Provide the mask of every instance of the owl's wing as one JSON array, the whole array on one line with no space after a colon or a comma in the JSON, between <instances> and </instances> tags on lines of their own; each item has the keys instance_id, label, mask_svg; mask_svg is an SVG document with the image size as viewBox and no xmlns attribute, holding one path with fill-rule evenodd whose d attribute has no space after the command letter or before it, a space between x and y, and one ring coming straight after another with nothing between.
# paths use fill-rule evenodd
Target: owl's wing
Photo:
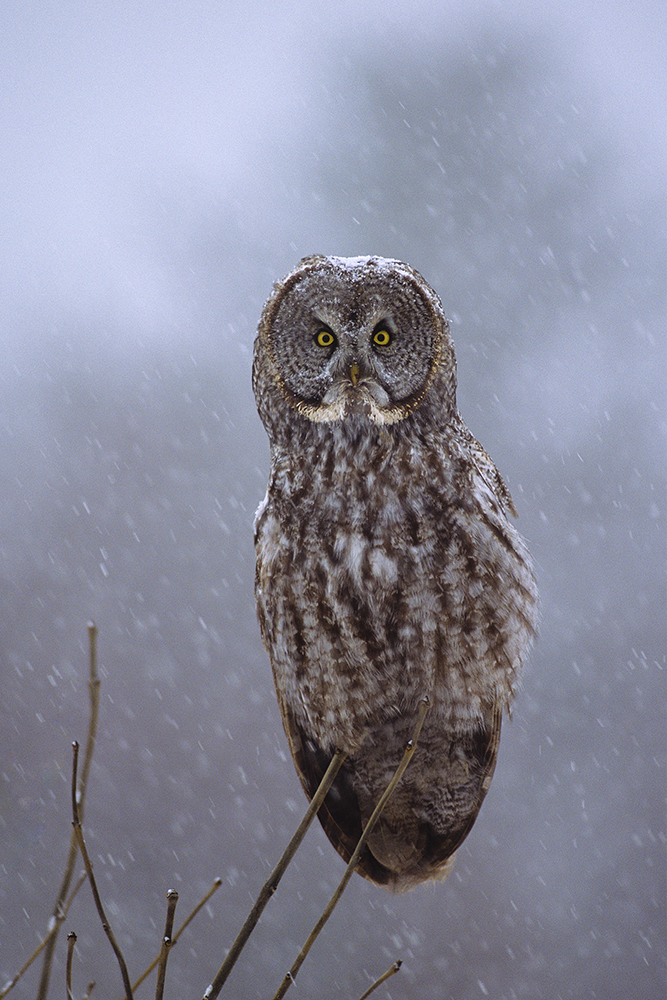
<instances>
[{"instance_id":1,"label":"owl's wing","mask_svg":"<svg viewBox=\"0 0 667 1000\"><path fill-rule=\"evenodd\" d=\"M517 511L509 489L498 469L488 453L472 434L462 421L460 427L461 433L468 442L471 452L471 457L478 472L506 511L518 518Z\"/></svg>"},{"instance_id":2,"label":"owl's wing","mask_svg":"<svg viewBox=\"0 0 667 1000\"><path fill-rule=\"evenodd\" d=\"M416 801L411 802L409 770L402 780L405 793L397 795L388 803L359 859L357 871L372 882L401 892L425 880L443 878L451 871L452 857L471 829L491 782L499 746L502 712L495 708L474 732L451 739L443 738L441 756L432 775L419 770L414 776ZM331 843L346 862L350 860L372 808L385 788L376 788L370 802L367 794L360 794L359 772L363 770L362 759L347 758L317 815ZM331 753L325 752L302 729L287 705L281 703L283 719L298 776L309 799L313 796L331 760ZM419 808L426 787L432 791L430 808Z\"/></svg>"},{"instance_id":3,"label":"owl's wing","mask_svg":"<svg viewBox=\"0 0 667 1000\"><path fill-rule=\"evenodd\" d=\"M376 861L382 864L389 875L387 880L396 891L403 891L428 879L443 879L451 872L455 852L472 828L490 784L495 767L503 712L499 708L490 710L473 731L464 735L430 730L418 744L413 762L386 807L368 841L368 846ZM360 811L363 824L374 802L367 801Z\"/></svg>"},{"instance_id":4,"label":"owl's wing","mask_svg":"<svg viewBox=\"0 0 667 1000\"><path fill-rule=\"evenodd\" d=\"M347 864L355 849L363 829L359 804L353 781L353 774L348 758L343 764L318 813L318 818L328 838L336 850ZM309 800L313 797L332 759L332 753L326 752L311 738L307 735L284 700L279 694L279 702L284 726L298 777ZM367 847L360 858L356 871L377 884L385 885L392 881L392 875L384 866L378 863Z\"/></svg>"},{"instance_id":5,"label":"owl's wing","mask_svg":"<svg viewBox=\"0 0 667 1000\"><path fill-rule=\"evenodd\" d=\"M441 794L432 797L432 804L428 812L428 821L423 824L422 835L426 837L421 866L430 871L430 878L444 877L450 869L447 863L471 830L491 783L496 764L502 726L502 709L496 705L486 715L484 720L472 732L452 738L441 764ZM437 875L442 868L442 876Z\"/></svg>"}]
</instances>

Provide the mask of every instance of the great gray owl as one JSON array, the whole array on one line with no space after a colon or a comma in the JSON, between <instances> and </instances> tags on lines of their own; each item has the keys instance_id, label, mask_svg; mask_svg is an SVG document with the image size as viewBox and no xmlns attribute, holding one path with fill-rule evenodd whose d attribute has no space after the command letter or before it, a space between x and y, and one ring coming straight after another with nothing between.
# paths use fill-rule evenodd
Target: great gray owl
<instances>
[{"instance_id":1,"label":"great gray owl","mask_svg":"<svg viewBox=\"0 0 667 1000\"><path fill-rule=\"evenodd\" d=\"M301 784L311 798L336 748L349 754L318 815L329 838L344 859L349 860L364 825L400 761L424 695L431 702L413 760L374 829L357 868L370 881L400 890L448 874L455 851L471 828L490 784L498 751L502 714L512 699L520 669L536 628L536 588L528 551L506 514L516 514L508 489L489 456L464 425L456 406L456 357L439 297L412 267L392 259L311 256L275 286L263 310L254 349L253 383L259 414L270 439L271 465L267 494L256 515L256 600L263 639L269 653L283 722Z\"/></svg>"}]
</instances>

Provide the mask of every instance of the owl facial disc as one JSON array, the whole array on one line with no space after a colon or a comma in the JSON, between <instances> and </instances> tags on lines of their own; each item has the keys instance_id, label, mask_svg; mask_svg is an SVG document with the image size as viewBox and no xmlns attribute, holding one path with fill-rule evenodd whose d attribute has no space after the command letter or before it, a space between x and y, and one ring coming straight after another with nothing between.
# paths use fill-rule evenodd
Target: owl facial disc
<instances>
[{"instance_id":1,"label":"owl facial disc","mask_svg":"<svg viewBox=\"0 0 667 1000\"><path fill-rule=\"evenodd\" d=\"M376 424L391 424L402 420L421 404L444 360L453 366L453 353L447 324L438 297L411 267L400 262L373 257L349 259L310 257L277 286L267 304L260 323L259 338L263 343L275 382L287 403L301 415L316 423L340 422L353 415L362 416Z\"/></svg>"}]
</instances>

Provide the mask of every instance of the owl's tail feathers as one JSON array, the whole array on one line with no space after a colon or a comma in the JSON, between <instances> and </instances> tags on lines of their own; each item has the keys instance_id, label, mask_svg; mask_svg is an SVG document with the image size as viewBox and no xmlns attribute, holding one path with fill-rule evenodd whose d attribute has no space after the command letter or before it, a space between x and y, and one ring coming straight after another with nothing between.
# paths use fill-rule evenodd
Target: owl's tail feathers
<instances>
[{"instance_id":1,"label":"owl's tail feathers","mask_svg":"<svg viewBox=\"0 0 667 1000\"><path fill-rule=\"evenodd\" d=\"M395 811L391 809L389 816L381 815L360 856L355 870L369 881L397 892L403 892L426 880L445 878L452 869L454 848L459 844L448 842L443 851L442 838L435 837L430 822L411 823L409 815L395 820ZM376 802L370 800L366 809L361 806L354 761L345 760L318 813L318 817L329 840L346 863L350 860ZM327 768L330 757L308 740L305 748L312 785L304 786L309 797L320 782L318 776Z\"/></svg>"},{"instance_id":2,"label":"owl's tail feathers","mask_svg":"<svg viewBox=\"0 0 667 1000\"><path fill-rule=\"evenodd\" d=\"M350 860L363 831L362 819L357 795L354 784L354 772L345 761L318 812L318 818L329 840L346 863ZM311 740L300 733L296 740L292 731L290 742L298 774L308 798L312 798L331 759L331 754L324 751ZM392 880L392 874L382 863L377 860L367 845L358 862L357 871L370 880L381 885L389 885Z\"/></svg>"},{"instance_id":3,"label":"owl's tail feathers","mask_svg":"<svg viewBox=\"0 0 667 1000\"><path fill-rule=\"evenodd\" d=\"M374 828L357 864L357 871L368 880L401 893L425 881L445 879L452 869L455 852L472 828L490 784L495 767L500 737L502 710L494 707L472 733L453 735L435 731L423 732L423 742L418 742L415 757ZM376 744L345 760L318 813L318 817L332 845L346 862L350 860L369 817L393 773L393 767L380 753L380 746ZM305 734L288 710L284 715L287 733L299 778L309 799L313 797L333 756Z\"/></svg>"}]
</instances>

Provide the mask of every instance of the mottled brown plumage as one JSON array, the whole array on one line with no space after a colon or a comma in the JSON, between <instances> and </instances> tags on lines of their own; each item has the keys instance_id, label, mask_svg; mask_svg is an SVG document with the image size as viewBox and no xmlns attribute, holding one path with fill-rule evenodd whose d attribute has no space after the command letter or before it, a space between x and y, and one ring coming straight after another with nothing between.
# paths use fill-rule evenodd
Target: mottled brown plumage
<instances>
[{"instance_id":1,"label":"mottled brown plumage","mask_svg":"<svg viewBox=\"0 0 667 1000\"><path fill-rule=\"evenodd\" d=\"M343 858L349 859L364 824L399 763L422 697L428 695L431 706L412 762L368 842L357 869L367 878L398 890L448 874L454 852L470 830L491 781L497 755L503 710L509 706L536 624L536 591L529 553L506 515L515 513L510 494L491 459L463 424L456 407L456 364L448 325L437 295L409 265L380 258L309 257L276 286L264 309L255 345L253 384L259 412L272 444L269 488L256 516L256 596L262 635L269 653L283 721L299 777L307 794L312 796L337 746L350 754L319 814L326 833Z\"/></svg>"}]
</instances>

